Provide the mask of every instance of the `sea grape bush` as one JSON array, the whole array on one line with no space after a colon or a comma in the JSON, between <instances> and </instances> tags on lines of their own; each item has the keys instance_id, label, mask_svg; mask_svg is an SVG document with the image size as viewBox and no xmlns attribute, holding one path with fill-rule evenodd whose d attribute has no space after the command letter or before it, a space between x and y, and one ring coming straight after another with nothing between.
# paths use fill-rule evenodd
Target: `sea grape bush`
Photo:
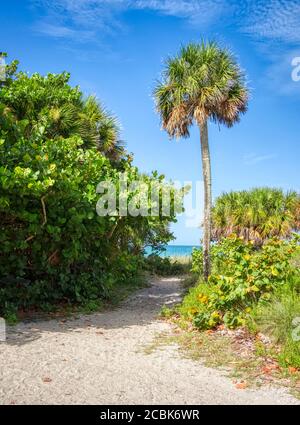
<instances>
[{"instance_id":1,"label":"sea grape bush","mask_svg":"<svg viewBox=\"0 0 300 425\"><path fill-rule=\"evenodd\" d=\"M172 235L168 229L169 222L175 221L175 208L171 208L170 216L144 217L99 217L96 212L96 205L99 198L95 188L102 180L117 182L120 171L127 173L129 180L142 179L148 186L152 182L164 183L164 178L156 173L144 176L132 163L132 158L124 156L117 162L109 159L95 146L88 146L76 129L65 134L63 130L66 126L61 122L54 137L49 130L48 114L54 103L63 107L71 102L80 108L82 94L79 89L68 86L68 75L53 76L52 85L38 74L30 77L21 73L13 75L0 90L0 315L12 314L19 310L47 308L58 303L83 303L109 296L113 287L137 280L143 267L143 250L146 245L158 247L172 241Z\"/></svg>"},{"instance_id":2,"label":"sea grape bush","mask_svg":"<svg viewBox=\"0 0 300 425\"><path fill-rule=\"evenodd\" d=\"M213 248L213 270L207 285L202 283L191 290L185 299L181 308L182 314L192 319L196 327L203 329L210 329L224 323L229 328L245 325L248 316L258 301L270 299L272 292L289 282L297 272L291 260L295 254L299 252L298 237L288 241L277 239L271 239L260 248L256 247L253 242L246 243L243 239L234 235L224 239ZM197 270L197 264L201 259L201 252L195 252L193 269Z\"/></svg>"}]
</instances>

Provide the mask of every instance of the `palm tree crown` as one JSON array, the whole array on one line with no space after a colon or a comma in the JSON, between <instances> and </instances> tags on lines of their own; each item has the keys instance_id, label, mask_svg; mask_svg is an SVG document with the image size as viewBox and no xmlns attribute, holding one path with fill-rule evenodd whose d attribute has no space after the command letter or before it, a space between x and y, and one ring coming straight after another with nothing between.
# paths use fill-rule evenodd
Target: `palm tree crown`
<instances>
[{"instance_id":1,"label":"palm tree crown","mask_svg":"<svg viewBox=\"0 0 300 425\"><path fill-rule=\"evenodd\" d=\"M200 126L209 119L224 124L229 127L239 120L240 113L246 113L248 100L248 91L246 87L244 74L229 51L221 48L214 42L206 43L202 42L201 44L190 44L182 49L177 57L168 59L162 80L157 85L154 92L157 108L161 116L163 128L168 132L171 137L189 137L189 127L195 122Z\"/></svg>"}]
</instances>

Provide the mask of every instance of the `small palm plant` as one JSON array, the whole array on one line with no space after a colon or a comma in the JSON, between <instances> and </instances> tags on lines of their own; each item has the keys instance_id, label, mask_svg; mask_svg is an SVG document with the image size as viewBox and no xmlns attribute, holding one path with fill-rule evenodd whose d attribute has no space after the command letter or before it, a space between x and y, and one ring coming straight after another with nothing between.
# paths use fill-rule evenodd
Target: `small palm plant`
<instances>
[{"instance_id":1,"label":"small palm plant","mask_svg":"<svg viewBox=\"0 0 300 425\"><path fill-rule=\"evenodd\" d=\"M45 138L56 139L62 137L66 138L79 135L83 141L83 148L95 148L117 165L127 154L124 144L120 137L120 127L117 119L102 106L95 97L91 96L84 98L78 88L73 88L68 85L70 75L66 72L57 75L51 74L44 76L37 74L29 76L25 73L17 73L17 60L5 67L7 79L0 87L2 87L0 101L5 107L5 115L9 114L11 120L18 121L23 120L28 121L26 132L28 138L34 132L40 132L42 128Z\"/></svg>"},{"instance_id":2,"label":"small palm plant","mask_svg":"<svg viewBox=\"0 0 300 425\"><path fill-rule=\"evenodd\" d=\"M171 137L182 138L188 138L190 128L194 123L199 126L200 132L204 186L204 220L203 225L204 229L203 244L204 277L207 281L210 271L211 214L212 203L211 170L210 153L208 139L208 120L230 127L240 119L240 115L246 112L248 100L248 90L245 83L245 78L243 73L232 54L227 50L222 48L213 42L203 43L200 44L191 44L182 48L178 56L167 60L162 79L155 88L154 93L157 109L161 117L162 125Z\"/></svg>"},{"instance_id":3,"label":"small palm plant","mask_svg":"<svg viewBox=\"0 0 300 425\"><path fill-rule=\"evenodd\" d=\"M299 215L300 209L300 196L295 192L285 192L281 189L263 188L256 188L249 191L245 191L225 193L219 197L216 201L212 211L212 229L213 239L218 241L224 237L234 234L244 238L247 241L253 241L257 245L261 245L268 239L273 237L286 238L290 237L292 233L300 229Z\"/></svg>"},{"instance_id":4,"label":"small palm plant","mask_svg":"<svg viewBox=\"0 0 300 425\"><path fill-rule=\"evenodd\" d=\"M48 135L53 138L58 137L69 137L76 134L80 136L84 143L84 147L89 148L95 147L111 160L119 160L125 153L124 145L120 138L120 127L115 117L105 110L95 97L91 96L80 100L79 105L68 103L59 107L53 107L46 111L47 127Z\"/></svg>"},{"instance_id":5,"label":"small palm plant","mask_svg":"<svg viewBox=\"0 0 300 425\"><path fill-rule=\"evenodd\" d=\"M78 125L79 133L88 146L94 146L111 160L117 160L121 158L125 155L125 147L123 142L120 138L120 126L116 118L105 109L94 96L90 96L82 102L81 110L79 114Z\"/></svg>"}]
</instances>

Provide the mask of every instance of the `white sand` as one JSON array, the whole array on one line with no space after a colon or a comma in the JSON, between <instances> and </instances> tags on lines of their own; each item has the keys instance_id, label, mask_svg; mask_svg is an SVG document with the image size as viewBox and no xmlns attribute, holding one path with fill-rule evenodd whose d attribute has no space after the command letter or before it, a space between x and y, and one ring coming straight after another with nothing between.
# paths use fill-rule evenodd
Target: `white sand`
<instances>
[{"instance_id":1,"label":"white sand","mask_svg":"<svg viewBox=\"0 0 300 425\"><path fill-rule=\"evenodd\" d=\"M57 320L23 323L15 327L9 328L7 342L0 344L0 404L170 404L300 404L283 389L266 387L259 390L237 390L229 378L223 376L221 372L205 367L198 362L182 358L175 346L163 347L150 354L145 353L144 349L160 332L171 330L171 325L156 319L156 315L163 304L175 302L180 299L180 283L178 279L162 279L153 283L152 287L141 291L127 301L117 310L85 316L64 322Z\"/></svg>"}]
</instances>

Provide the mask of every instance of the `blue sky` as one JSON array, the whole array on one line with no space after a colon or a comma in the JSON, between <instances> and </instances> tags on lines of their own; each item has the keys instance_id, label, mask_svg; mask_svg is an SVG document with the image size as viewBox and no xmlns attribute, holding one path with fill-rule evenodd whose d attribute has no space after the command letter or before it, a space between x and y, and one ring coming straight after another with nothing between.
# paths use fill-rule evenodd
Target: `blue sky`
<instances>
[{"instance_id":1,"label":"blue sky","mask_svg":"<svg viewBox=\"0 0 300 425\"><path fill-rule=\"evenodd\" d=\"M96 94L107 107L118 116L122 126L122 134L129 150L135 153L135 163L144 171L158 170L173 180L202 180L199 134L197 129L193 129L190 140L170 141L167 136L160 128L159 118L155 112L151 92L162 69L164 58L177 52L181 44L212 38L233 51L246 72L251 94L249 110L236 127L228 129L211 124L209 129L211 147L214 197L225 191L266 185L299 190L300 126L299 110L300 98L300 83L292 80L292 59L300 56L300 0L232 0L11 0L1 5L0 50L8 52L10 59L19 58L23 70L40 73L70 71L72 75L72 84L78 84L86 94ZM198 244L201 230L186 227L184 216L173 229L177 238L176 244Z\"/></svg>"}]
</instances>

